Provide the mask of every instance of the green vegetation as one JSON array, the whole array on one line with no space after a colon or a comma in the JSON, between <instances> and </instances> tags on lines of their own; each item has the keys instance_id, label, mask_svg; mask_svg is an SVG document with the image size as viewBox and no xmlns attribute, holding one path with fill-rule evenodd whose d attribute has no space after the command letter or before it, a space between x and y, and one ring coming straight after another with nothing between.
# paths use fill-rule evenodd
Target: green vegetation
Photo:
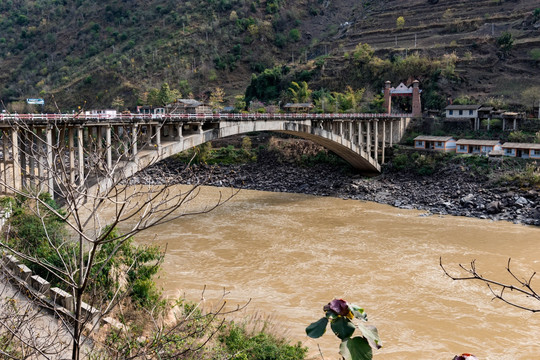
<instances>
[{"instance_id":1,"label":"green vegetation","mask_svg":"<svg viewBox=\"0 0 540 360\"><path fill-rule=\"evenodd\" d=\"M522 163L519 167L515 167L510 171L499 179L498 183L502 185L509 183L517 184L520 188L524 189L533 188L540 189L540 172L537 168L534 163L528 163L524 164Z\"/></svg>"},{"instance_id":2,"label":"green vegetation","mask_svg":"<svg viewBox=\"0 0 540 360\"><path fill-rule=\"evenodd\" d=\"M204 164L212 165L213 164L236 164L256 161L257 157L256 153L252 148L251 139L247 136L243 138L241 148L238 149L231 145L217 149L213 149L210 141L183 152L176 155L177 159L185 163Z\"/></svg>"},{"instance_id":3,"label":"green vegetation","mask_svg":"<svg viewBox=\"0 0 540 360\"><path fill-rule=\"evenodd\" d=\"M509 32L504 32L501 36L497 38L497 44L503 55L505 57L509 54L512 49L514 44L514 40L513 35Z\"/></svg>"},{"instance_id":4,"label":"green vegetation","mask_svg":"<svg viewBox=\"0 0 540 360\"><path fill-rule=\"evenodd\" d=\"M302 346L300 342L295 345L289 345L285 340L275 336L268 332L264 329L259 332L249 333L244 325L236 325L233 321L223 329L219 336L219 340L228 355L232 355L231 360L289 360L304 359L307 353L307 348Z\"/></svg>"},{"instance_id":5,"label":"green vegetation","mask_svg":"<svg viewBox=\"0 0 540 360\"><path fill-rule=\"evenodd\" d=\"M25 261L26 265L36 274L46 279L55 286L62 286L62 279L67 280L58 270L74 264L63 264L76 249L76 244L69 241L69 234L64 222L43 206L38 205L23 197L17 197L12 203L13 212L10 221L8 246L17 251L40 259L41 263ZM111 240L100 246L96 255L96 261L106 265L92 268L92 281L89 286L91 294L104 294L108 299L112 299L120 283L125 283L122 287L134 301L141 305L149 307L154 306L158 303L160 293L151 279L158 269L163 255L157 246L134 246L132 237L122 243L116 228L109 231L108 227L103 231L108 233L107 239ZM41 197L48 205L62 212L48 194L44 193ZM129 268L125 278L121 278L118 269ZM111 256L113 256L110 262L104 261ZM59 252L54 250L50 243L57 248Z\"/></svg>"},{"instance_id":6,"label":"green vegetation","mask_svg":"<svg viewBox=\"0 0 540 360\"><path fill-rule=\"evenodd\" d=\"M444 166L454 155L452 154L440 152L435 152L427 154L421 154L416 151L407 151L401 152L397 150L391 164L393 168L399 171L409 171L421 175L431 175L438 169Z\"/></svg>"}]
</instances>

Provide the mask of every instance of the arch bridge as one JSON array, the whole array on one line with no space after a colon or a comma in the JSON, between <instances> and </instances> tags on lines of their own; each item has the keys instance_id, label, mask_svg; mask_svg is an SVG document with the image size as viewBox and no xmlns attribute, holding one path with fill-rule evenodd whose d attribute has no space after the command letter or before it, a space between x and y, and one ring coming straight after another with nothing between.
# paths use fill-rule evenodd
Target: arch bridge
<instances>
[{"instance_id":1,"label":"arch bridge","mask_svg":"<svg viewBox=\"0 0 540 360\"><path fill-rule=\"evenodd\" d=\"M107 182L127 178L148 166L177 153L212 140L249 132L270 131L292 134L315 142L334 152L366 175L378 174L385 159L385 148L400 140L412 116L408 114L258 114L142 114L94 115L72 114L0 114L1 153L0 158L0 193L8 194L27 189L37 189L62 196L62 189L68 186L90 186L100 184L107 189Z\"/></svg>"}]
</instances>

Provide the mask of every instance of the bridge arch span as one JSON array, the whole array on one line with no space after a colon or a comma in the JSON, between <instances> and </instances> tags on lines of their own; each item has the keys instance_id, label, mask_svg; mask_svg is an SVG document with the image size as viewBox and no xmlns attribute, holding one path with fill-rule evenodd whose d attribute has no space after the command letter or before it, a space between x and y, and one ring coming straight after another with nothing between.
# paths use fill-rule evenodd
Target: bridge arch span
<instances>
[{"instance_id":1,"label":"bridge arch span","mask_svg":"<svg viewBox=\"0 0 540 360\"><path fill-rule=\"evenodd\" d=\"M353 141L343 136L319 127L313 127L309 121L297 122L288 122L273 120L261 122L234 122L220 123L219 129L202 130L198 133L182 137L177 141L163 142L159 149L146 154L142 151L137 162L137 167L135 171L139 171L152 164L176 154L207 142L231 136L254 132L262 132L266 131L277 132L293 135L312 141L335 153L363 173L367 175L375 175L379 173L381 168L377 161Z\"/></svg>"}]
</instances>

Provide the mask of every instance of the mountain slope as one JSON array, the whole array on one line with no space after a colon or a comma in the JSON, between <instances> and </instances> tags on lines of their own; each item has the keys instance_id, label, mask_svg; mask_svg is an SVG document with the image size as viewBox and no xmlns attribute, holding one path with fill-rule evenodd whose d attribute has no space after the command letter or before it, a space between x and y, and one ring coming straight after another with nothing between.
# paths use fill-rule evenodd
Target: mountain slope
<instances>
[{"instance_id":1,"label":"mountain slope","mask_svg":"<svg viewBox=\"0 0 540 360\"><path fill-rule=\"evenodd\" d=\"M453 53L457 56L456 79L439 81L438 90L443 97L469 94L478 97L505 95L508 102L520 102L520 90L537 85L540 53L540 22L535 11L540 5L531 0L498 1L494 0L458 1L417 0L361 1L353 3L345 0L209 0L197 1L149 0L74 0L8 0L0 3L0 99L7 102L33 97L45 97L48 111L91 107L110 107L115 98L123 99L125 106L134 106L149 90L167 82L186 96L204 97L217 87L224 87L229 99L234 95L244 93L252 74L277 65L287 64L295 71L312 70L311 88L325 87L331 90L343 90L346 85L371 88L374 93L385 79L368 83L349 74L355 70L345 57L360 43L369 43L381 59L405 58L413 52L434 59ZM506 30L513 34L514 44L509 54L502 54L496 41ZM429 73L401 74L388 78L396 84L413 76L428 81ZM398 30L396 19L401 16L406 22ZM313 60L323 59L324 66L314 66Z\"/></svg>"}]
</instances>

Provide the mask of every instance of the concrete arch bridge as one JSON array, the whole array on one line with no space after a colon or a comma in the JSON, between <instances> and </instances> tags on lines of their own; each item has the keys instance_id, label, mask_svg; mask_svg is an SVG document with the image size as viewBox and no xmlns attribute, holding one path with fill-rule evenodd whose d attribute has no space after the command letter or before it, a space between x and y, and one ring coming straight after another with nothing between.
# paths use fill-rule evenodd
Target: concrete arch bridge
<instances>
[{"instance_id":1,"label":"concrete arch bridge","mask_svg":"<svg viewBox=\"0 0 540 360\"><path fill-rule=\"evenodd\" d=\"M259 131L271 131L292 134L315 142L334 152L366 175L378 174L385 159L385 148L400 140L412 116L408 114L159 114L84 115L80 114L0 114L0 193L9 194L27 189L37 189L62 196L62 187L72 185L89 187L100 183L106 189L108 182L128 177L150 165L175 154L206 142L234 135Z\"/></svg>"}]
</instances>

